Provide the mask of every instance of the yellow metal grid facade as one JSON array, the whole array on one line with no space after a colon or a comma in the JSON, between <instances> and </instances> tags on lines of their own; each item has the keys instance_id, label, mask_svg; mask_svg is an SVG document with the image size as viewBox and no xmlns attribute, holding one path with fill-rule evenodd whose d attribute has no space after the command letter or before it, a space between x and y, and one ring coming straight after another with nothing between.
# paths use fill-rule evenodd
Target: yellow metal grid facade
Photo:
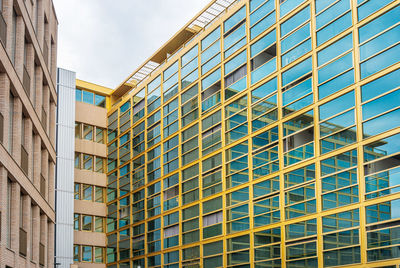
<instances>
[{"instance_id":1,"label":"yellow metal grid facade","mask_svg":"<svg viewBox=\"0 0 400 268\"><path fill-rule=\"evenodd\" d=\"M398 19L384 19L399 14L399 1L293 1L241 1L188 45L169 59L163 67L152 74L143 87L135 90L110 109L108 121L108 175L107 266L112 267L330 267L334 266L377 267L396 267L400 262L398 221L400 216L396 212L400 196L396 189L400 137L398 105L388 100L395 98L400 84L394 78L400 65L395 55L399 40ZM350 40L350 47L346 49L345 40ZM352 63L346 66L345 58ZM244 35L237 34L244 28Z\"/></svg>"}]
</instances>

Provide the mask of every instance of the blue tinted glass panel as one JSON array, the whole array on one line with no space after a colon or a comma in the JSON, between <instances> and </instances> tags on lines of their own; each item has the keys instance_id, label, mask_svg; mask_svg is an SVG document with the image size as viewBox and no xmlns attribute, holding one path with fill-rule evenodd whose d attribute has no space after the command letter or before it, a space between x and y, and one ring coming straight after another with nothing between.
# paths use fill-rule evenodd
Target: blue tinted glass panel
<instances>
[{"instance_id":1,"label":"blue tinted glass panel","mask_svg":"<svg viewBox=\"0 0 400 268\"><path fill-rule=\"evenodd\" d=\"M389 3L393 1L394 0L370 0L368 1L367 1L358 7L358 21L362 20L371 14L377 11L388 4Z\"/></svg>"},{"instance_id":2,"label":"blue tinted glass panel","mask_svg":"<svg viewBox=\"0 0 400 268\"><path fill-rule=\"evenodd\" d=\"M273 10L274 10L275 6L275 2L274 0L270 0L266 2L259 8L253 13L250 16L250 26L252 26L257 22L264 17Z\"/></svg>"},{"instance_id":3,"label":"blue tinted glass panel","mask_svg":"<svg viewBox=\"0 0 400 268\"><path fill-rule=\"evenodd\" d=\"M285 36L287 34L303 23L309 19L310 19L310 9L311 8L307 7L302 10L286 21L281 25L281 37Z\"/></svg>"},{"instance_id":4,"label":"blue tinted glass panel","mask_svg":"<svg viewBox=\"0 0 400 268\"><path fill-rule=\"evenodd\" d=\"M317 44L318 46L322 44L337 35L345 30L350 27L351 27L352 23L351 13L349 11L348 13L331 23L317 32Z\"/></svg>"},{"instance_id":5,"label":"blue tinted glass panel","mask_svg":"<svg viewBox=\"0 0 400 268\"><path fill-rule=\"evenodd\" d=\"M289 64L302 56L306 53L310 51L311 51L311 39L308 39L308 40L304 42L290 51L284 55L282 57L282 67L283 67Z\"/></svg>"},{"instance_id":6,"label":"blue tinted glass panel","mask_svg":"<svg viewBox=\"0 0 400 268\"><path fill-rule=\"evenodd\" d=\"M354 70L352 69L325 83L319 86L318 91L319 89L319 99L325 98L326 97L354 83Z\"/></svg>"},{"instance_id":7,"label":"blue tinted glass panel","mask_svg":"<svg viewBox=\"0 0 400 268\"><path fill-rule=\"evenodd\" d=\"M224 22L224 33L225 33L231 29L238 23L244 19L245 19L246 15L246 6L244 6L238 11Z\"/></svg>"},{"instance_id":8,"label":"blue tinted glass panel","mask_svg":"<svg viewBox=\"0 0 400 268\"><path fill-rule=\"evenodd\" d=\"M285 72L282 75L282 86L286 86L287 85L291 82L299 78L312 70L312 62L311 58L308 58Z\"/></svg>"},{"instance_id":9,"label":"blue tinted glass panel","mask_svg":"<svg viewBox=\"0 0 400 268\"><path fill-rule=\"evenodd\" d=\"M252 94L252 103L253 103L269 95L277 90L277 79L275 76L275 78L260 86L253 90L251 94Z\"/></svg>"},{"instance_id":10,"label":"blue tinted glass panel","mask_svg":"<svg viewBox=\"0 0 400 268\"><path fill-rule=\"evenodd\" d=\"M124 113L126 111L130 108L130 101L127 101L127 102L123 104L120 108L120 113Z\"/></svg>"},{"instance_id":11,"label":"blue tinted glass panel","mask_svg":"<svg viewBox=\"0 0 400 268\"><path fill-rule=\"evenodd\" d=\"M246 55L247 50L245 50L230 60L225 64L225 71L224 69L225 75L229 73L241 65L246 62L247 58L247 53Z\"/></svg>"},{"instance_id":12,"label":"blue tinted glass panel","mask_svg":"<svg viewBox=\"0 0 400 268\"><path fill-rule=\"evenodd\" d=\"M83 101L84 102L90 104L94 104L94 93L86 91L82 91Z\"/></svg>"},{"instance_id":13,"label":"blue tinted glass panel","mask_svg":"<svg viewBox=\"0 0 400 268\"><path fill-rule=\"evenodd\" d=\"M246 38L244 38L238 42L230 48L224 52L224 57L227 58L231 55L235 53L238 50L245 45L247 41Z\"/></svg>"},{"instance_id":14,"label":"blue tinted glass panel","mask_svg":"<svg viewBox=\"0 0 400 268\"><path fill-rule=\"evenodd\" d=\"M350 1L348 0L341 0L331 6L327 9L317 16L316 23L316 27L317 31L319 29L328 23L342 14L346 11L350 9Z\"/></svg>"},{"instance_id":15,"label":"blue tinted glass panel","mask_svg":"<svg viewBox=\"0 0 400 268\"><path fill-rule=\"evenodd\" d=\"M213 84L217 81L221 79L221 71L222 70L218 69L216 70L208 76L202 80L202 90L206 89L207 88Z\"/></svg>"},{"instance_id":16,"label":"blue tinted glass panel","mask_svg":"<svg viewBox=\"0 0 400 268\"><path fill-rule=\"evenodd\" d=\"M397 7L384 14L370 22L365 25L359 29L359 42L362 43L382 31L398 22L398 18L400 17L400 6L397 6Z\"/></svg>"},{"instance_id":17,"label":"blue tinted glass panel","mask_svg":"<svg viewBox=\"0 0 400 268\"><path fill-rule=\"evenodd\" d=\"M220 46L220 41L218 41L211 46L205 51L201 54L201 64L205 63L207 61L220 51L221 45Z\"/></svg>"},{"instance_id":18,"label":"blue tinted glass panel","mask_svg":"<svg viewBox=\"0 0 400 268\"><path fill-rule=\"evenodd\" d=\"M364 138L368 138L367 137L376 135L397 127L400 125L400 109L396 110L371 120L363 124L363 128Z\"/></svg>"},{"instance_id":19,"label":"blue tinted glass panel","mask_svg":"<svg viewBox=\"0 0 400 268\"><path fill-rule=\"evenodd\" d=\"M283 104L284 106L296 100L297 99L302 97L312 92L312 79L310 78L299 84L289 90L283 92L282 94L282 98Z\"/></svg>"},{"instance_id":20,"label":"blue tinted glass panel","mask_svg":"<svg viewBox=\"0 0 400 268\"><path fill-rule=\"evenodd\" d=\"M366 120L372 117L397 107L400 105L400 91L398 90L397 90L365 104L362 106L362 110L363 120Z\"/></svg>"},{"instance_id":21,"label":"blue tinted glass panel","mask_svg":"<svg viewBox=\"0 0 400 268\"><path fill-rule=\"evenodd\" d=\"M268 47L272 44L276 42L276 32L274 29L273 31L269 33L263 37L251 46L250 49L251 57L253 57Z\"/></svg>"},{"instance_id":22,"label":"blue tinted glass panel","mask_svg":"<svg viewBox=\"0 0 400 268\"><path fill-rule=\"evenodd\" d=\"M294 46L298 44L303 40L310 36L310 27L309 23L308 23L288 36L284 38L281 42L281 53L284 53Z\"/></svg>"},{"instance_id":23,"label":"blue tinted glass panel","mask_svg":"<svg viewBox=\"0 0 400 268\"><path fill-rule=\"evenodd\" d=\"M203 50L207 48L209 46L215 41L219 38L220 38L220 27L218 27L205 38L201 41L201 50Z\"/></svg>"},{"instance_id":24,"label":"blue tinted glass panel","mask_svg":"<svg viewBox=\"0 0 400 268\"><path fill-rule=\"evenodd\" d=\"M276 18L275 11L263 19L255 25L250 29L250 38L253 39L259 35L271 26L276 22Z\"/></svg>"},{"instance_id":25,"label":"blue tinted glass panel","mask_svg":"<svg viewBox=\"0 0 400 268\"><path fill-rule=\"evenodd\" d=\"M251 72L251 84L253 84L259 81L263 78L270 74L276 70L276 58L274 58L272 59L257 69Z\"/></svg>"},{"instance_id":26,"label":"blue tinted glass panel","mask_svg":"<svg viewBox=\"0 0 400 268\"><path fill-rule=\"evenodd\" d=\"M187 64L189 62L195 57L198 55L198 45L196 45L191 49L186 53L186 54L182 56L181 61L181 66L183 66Z\"/></svg>"},{"instance_id":27,"label":"blue tinted glass panel","mask_svg":"<svg viewBox=\"0 0 400 268\"><path fill-rule=\"evenodd\" d=\"M242 25L236 30L226 37L225 36L224 43L224 48L225 50L232 46L235 43L244 37L246 33L246 25L245 23Z\"/></svg>"},{"instance_id":28,"label":"blue tinted glass panel","mask_svg":"<svg viewBox=\"0 0 400 268\"><path fill-rule=\"evenodd\" d=\"M154 90L156 88L161 84L161 76L158 76L158 77L153 80L153 81L148 84L148 92L150 92Z\"/></svg>"},{"instance_id":29,"label":"blue tinted glass panel","mask_svg":"<svg viewBox=\"0 0 400 268\"><path fill-rule=\"evenodd\" d=\"M400 86L400 79L398 79L400 76L400 69L399 69L377 79L361 87L362 101L363 102L364 102L375 97L384 93Z\"/></svg>"},{"instance_id":30,"label":"blue tinted glass panel","mask_svg":"<svg viewBox=\"0 0 400 268\"><path fill-rule=\"evenodd\" d=\"M318 66L320 66L340 55L347 51L351 49L353 45L352 36L352 34L350 34L346 36L337 41L331 45L322 50L318 52Z\"/></svg>"},{"instance_id":31,"label":"blue tinted glass panel","mask_svg":"<svg viewBox=\"0 0 400 268\"><path fill-rule=\"evenodd\" d=\"M350 53L330 63L322 68L318 71L318 83L322 83L327 80L338 74L343 72L343 71L347 70L353 66L353 57L352 53Z\"/></svg>"},{"instance_id":32,"label":"blue tinted glass panel","mask_svg":"<svg viewBox=\"0 0 400 268\"><path fill-rule=\"evenodd\" d=\"M229 94L225 93L225 99L227 99L235 94L244 90L247 86L247 76L244 77L238 81L231 85L227 88L224 90L229 91Z\"/></svg>"},{"instance_id":33,"label":"blue tinted glass panel","mask_svg":"<svg viewBox=\"0 0 400 268\"><path fill-rule=\"evenodd\" d=\"M164 81L170 77L170 76L178 71L178 61L177 61L174 63L163 72L164 77Z\"/></svg>"},{"instance_id":34,"label":"blue tinted glass panel","mask_svg":"<svg viewBox=\"0 0 400 268\"><path fill-rule=\"evenodd\" d=\"M354 91L352 91L331 101L327 103L320 106L319 109L320 114L319 116L320 120L323 120L332 116L338 113L339 112L346 110L354 106L355 104L355 100Z\"/></svg>"},{"instance_id":35,"label":"blue tinted glass panel","mask_svg":"<svg viewBox=\"0 0 400 268\"><path fill-rule=\"evenodd\" d=\"M399 44L394 47L372 58L361 64L361 79L363 79L375 73L400 61L400 44Z\"/></svg>"},{"instance_id":36,"label":"blue tinted glass panel","mask_svg":"<svg viewBox=\"0 0 400 268\"><path fill-rule=\"evenodd\" d=\"M76 89L76 99L75 97L76 101L80 101L81 103L82 99L82 90L78 89Z\"/></svg>"},{"instance_id":37,"label":"blue tinted glass panel","mask_svg":"<svg viewBox=\"0 0 400 268\"><path fill-rule=\"evenodd\" d=\"M220 54L217 54L216 56L202 66L202 75L203 75L209 71L214 67L220 63L221 62L221 58Z\"/></svg>"},{"instance_id":38,"label":"blue tinted glass panel","mask_svg":"<svg viewBox=\"0 0 400 268\"><path fill-rule=\"evenodd\" d=\"M197 57L195 58L189 63L184 67L181 70L181 77L185 77L188 74L198 66L198 59Z\"/></svg>"},{"instance_id":39,"label":"blue tinted glass panel","mask_svg":"<svg viewBox=\"0 0 400 268\"><path fill-rule=\"evenodd\" d=\"M257 8L263 3L266 1L264 0L250 0L250 12L254 11Z\"/></svg>"},{"instance_id":40,"label":"blue tinted glass panel","mask_svg":"<svg viewBox=\"0 0 400 268\"><path fill-rule=\"evenodd\" d=\"M287 14L301 4L305 0L287 0L281 4L280 7L280 16L281 18Z\"/></svg>"},{"instance_id":41,"label":"blue tinted glass panel","mask_svg":"<svg viewBox=\"0 0 400 268\"><path fill-rule=\"evenodd\" d=\"M360 61L362 61L369 57L390 46L400 41L400 25L395 27L373 39L364 44L360 47Z\"/></svg>"},{"instance_id":42,"label":"blue tinted glass panel","mask_svg":"<svg viewBox=\"0 0 400 268\"><path fill-rule=\"evenodd\" d=\"M335 1L329 0L315 0L316 10L316 12L317 14L327 7Z\"/></svg>"}]
</instances>

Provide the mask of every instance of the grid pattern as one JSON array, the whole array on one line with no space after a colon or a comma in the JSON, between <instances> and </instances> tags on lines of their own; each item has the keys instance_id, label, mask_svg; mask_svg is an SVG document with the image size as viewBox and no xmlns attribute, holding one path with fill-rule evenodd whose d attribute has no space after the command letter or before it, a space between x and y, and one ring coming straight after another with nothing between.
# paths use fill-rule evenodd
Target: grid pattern
<instances>
[{"instance_id":1,"label":"grid pattern","mask_svg":"<svg viewBox=\"0 0 400 268\"><path fill-rule=\"evenodd\" d=\"M400 137L399 80L395 78L399 73L399 33L400 1L350 1L251 0L238 2L235 7L182 50L148 80L145 87L137 89L110 110L108 120L108 175L107 264L111 267L321 267L341 266L386 267L400 263L399 238L399 173Z\"/></svg>"}]
</instances>

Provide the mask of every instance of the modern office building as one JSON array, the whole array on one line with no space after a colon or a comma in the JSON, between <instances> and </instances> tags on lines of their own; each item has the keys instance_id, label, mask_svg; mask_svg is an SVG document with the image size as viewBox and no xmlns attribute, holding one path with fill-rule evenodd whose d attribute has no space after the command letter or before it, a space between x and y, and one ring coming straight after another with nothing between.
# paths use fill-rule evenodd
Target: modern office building
<instances>
[{"instance_id":1,"label":"modern office building","mask_svg":"<svg viewBox=\"0 0 400 268\"><path fill-rule=\"evenodd\" d=\"M55 189L56 137L56 108L57 102L56 79L57 30L58 24L52 0L32 0L28 1L12 0L1 0L0 5L0 190L0 267L54 267Z\"/></svg>"},{"instance_id":2,"label":"modern office building","mask_svg":"<svg viewBox=\"0 0 400 268\"><path fill-rule=\"evenodd\" d=\"M400 0L331 0L254 0L230 1L214 0L111 93L107 127L107 267L318 267L398 267L400 263L400 193L400 105Z\"/></svg>"}]
</instances>

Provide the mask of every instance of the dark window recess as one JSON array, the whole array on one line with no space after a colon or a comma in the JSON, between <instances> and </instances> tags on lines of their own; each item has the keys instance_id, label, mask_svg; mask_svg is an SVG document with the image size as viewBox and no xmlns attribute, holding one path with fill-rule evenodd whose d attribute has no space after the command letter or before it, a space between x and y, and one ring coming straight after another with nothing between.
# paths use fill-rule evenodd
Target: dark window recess
<instances>
[{"instance_id":1,"label":"dark window recess","mask_svg":"<svg viewBox=\"0 0 400 268\"><path fill-rule=\"evenodd\" d=\"M300 239L294 241L290 241L286 242L287 247L289 245L300 243L303 243L315 241L316 243L316 237L314 236L312 237Z\"/></svg>"},{"instance_id":2,"label":"dark window recess","mask_svg":"<svg viewBox=\"0 0 400 268\"><path fill-rule=\"evenodd\" d=\"M365 175L367 175L391 168L393 167L400 166L400 154L398 155L392 156L388 158L369 164L365 165L364 167L364 171Z\"/></svg>"},{"instance_id":3,"label":"dark window recess","mask_svg":"<svg viewBox=\"0 0 400 268\"><path fill-rule=\"evenodd\" d=\"M41 175L40 184L40 192L43 197L45 197L46 191L46 181L44 177L42 176L44 175Z\"/></svg>"},{"instance_id":4,"label":"dark window recess","mask_svg":"<svg viewBox=\"0 0 400 268\"><path fill-rule=\"evenodd\" d=\"M5 48L6 46L6 39L7 27L6 23L2 14L2 12L0 12L0 40Z\"/></svg>"},{"instance_id":5,"label":"dark window recess","mask_svg":"<svg viewBox=\"0 0 400 268\"><path fill-rule=\"evenodd\" d=\"M377 229L388 228L398 226L400 226L400 220L396 220L396 221L389 222L375 225L366 227L367 232L368 231L372 231Z\"/></svg>"},{"instance_id":6,"label":"dark window recess","mask_svg":"<svg viewBox=\"0 0 400 268\"><path fill-rule=\"evenodd\" d=\"M311 77L312 77L312 73L311 72L309 73L295 81L288 85L282 88L282 92L286 91L291 88L301 83Z\"/></svg>"},{"instance_id":7,"label":"dark window recess","mask_svg":"<svg viewBox=\"0 0 400 268\"><path fill-rule=\"evenodd\" d=\"M3 143L4 141L4 118L2 114L0 112L0 143L4 144Z\"/></svg>"},{"instance_id":8,"label":"dark window recess","mask_svg":"<svg viewBox=\"0 0 400 268\"><path fill-rule=\"evenodd\" d=\"M209 97L210 96L214 94L219 91L220 91L221 87L221 84L219 80L218 82L213 85L204 91L202 93L202 101L203 101Z\"/></svg>"},{"instance_id":9,"label":"dark window recess","mask_svg":"<svg viewBox=\"0 0 400 268\"><path fill-rule=\"evenodd\" d=\"M29 159L28 154L24 147L24 146L21 145L21 167L25 174L26 175L28 175Z\"/></svg>"},{"instance_id":10,"label":"dark window recess","mask_svg":"<svg viewBox=\"0 0 400 268\"><path fill-rule=\"evenodd\" d=\"M247 64L245 64L237 69L227 76L225 78L225 87L228 87L233 84L237 81L241 79L243 77L247 75Z\"/></svg>"},{"instance_id":11,"label":"dark window recess","mask_svg":"<svg viewBox=\"0 0 400 268\"><path fill-rule=\"evenodd\" d=\"M44 266L45 262L45 246L41 243L39 243L39 264L42 266Z\"/></svg>"},{"instance_id":12,"label":"dark window recess","mask_svg":"<svg viewBox=\"0 0 400 268\"><path fill-rule=\"evenodd\" d=\"M246 18L243 18L242 21L238 22L237 24L224 34L224 38L231 34L232 33L241 26L242 26L243 23L245 23Z\"/></svg>"},{"instance_id":13,"label":"dark window recess","mask_svg":"<svg viewBox=\"0 0 400 268\"><path fill-rule=\"evenodd\" d=\"M30 82L31 82L29 74L27 69L25 65L24 63L23 72L23 86L25 91L29 98L30 94Z\"/></svg>"},{"instance_id":14,"label":"dark window recess","mask_svg":"<svg viewBox=\"0 0 400 268\"><path fill-rule=\"evenodd\" d=\"M283 140L284 148L284 152L286 152L303 145L314 140L314 127L312 127L297 133L291 136L286 138Z\"/></svg>"},{"instance_id":15,"label":"dark window recess","mask_svg":"<svg viewBox=\"0 0 400 268\"><path fill-rule=\"evenodd\" d=\"M28 255L27 254L27 233L24 229L20 228L19 233L19 253L24 256Z\"/></svg>"},{"instance_id":16,"label":"dark window recess","mask_svg":"<svg viewBox=\"0 0 400 268\"><path fill-rule=\"evenodd\" d=\"M251 71L255 70L266 62L275 57L276 57L276 44L273 44L273 45L269 47L259 54L252 59L251 60Z\"/></svg>"}]
</instances>

